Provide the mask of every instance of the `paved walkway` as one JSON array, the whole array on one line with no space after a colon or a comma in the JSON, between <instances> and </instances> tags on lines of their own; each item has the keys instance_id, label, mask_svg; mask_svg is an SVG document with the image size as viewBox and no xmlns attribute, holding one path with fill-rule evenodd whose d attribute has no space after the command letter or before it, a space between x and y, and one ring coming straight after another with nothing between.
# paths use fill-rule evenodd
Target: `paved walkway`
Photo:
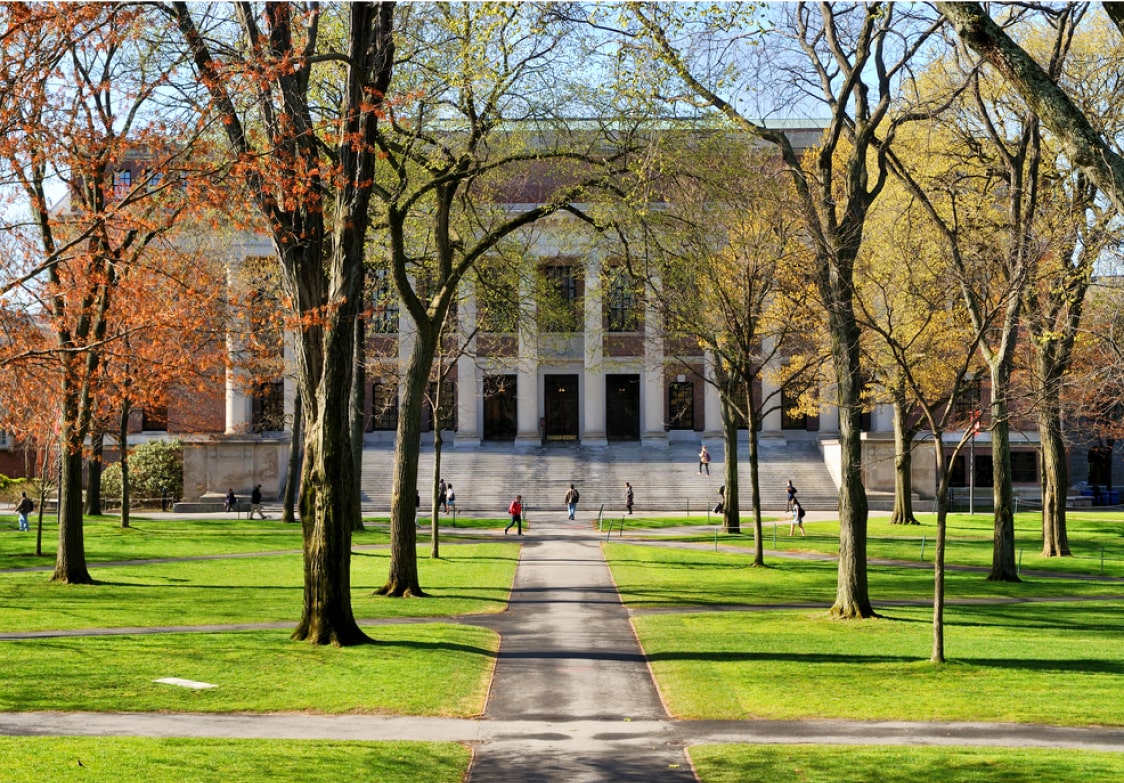
<instances>
[{"instance_id":1,"label":"paved walkway","mask_svg":"<svg viewBox=\"0 0 1124 783\"><path fill-rule=\"evenodd\" d=\"M1017 724L830 721L677 721L666 713L600 549L601 537L584 525L542 511L526 534L508 612L458 619L496 629L503 636L490 695L481 720L369 716L46 713L0 713L0 735L42 735L449 741L473 743L475 751L468 783L516 783L608 781L696 781L685 751L689 745L701 743L783 743L1053 747L1124 752L1124 729L1072 728ZM151 632L181 632L185 629L148 629ZM67 635L106 633L97 629Z\"/></svg>"}]
</instances>

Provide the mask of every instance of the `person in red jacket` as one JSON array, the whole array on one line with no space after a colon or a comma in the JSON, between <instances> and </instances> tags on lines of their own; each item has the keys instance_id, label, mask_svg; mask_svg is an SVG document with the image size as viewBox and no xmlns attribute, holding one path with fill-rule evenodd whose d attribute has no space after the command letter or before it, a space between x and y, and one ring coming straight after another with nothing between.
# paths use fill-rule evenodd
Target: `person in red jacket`
<instances>
[{"instance_id":1,"label":"person in red jacket","mask_svg":"<svg viewBox=\"0 0 1124 783\"><path fill-rule=\"evenodd\" d=\"M512 526L517 526L517 534L522 536L522 515L523 511L521 499L521 495L517 495L510 505L508 511L511 516L511 522L505 527L504 531L506 535Z\"/></svg>"}]
</instances>

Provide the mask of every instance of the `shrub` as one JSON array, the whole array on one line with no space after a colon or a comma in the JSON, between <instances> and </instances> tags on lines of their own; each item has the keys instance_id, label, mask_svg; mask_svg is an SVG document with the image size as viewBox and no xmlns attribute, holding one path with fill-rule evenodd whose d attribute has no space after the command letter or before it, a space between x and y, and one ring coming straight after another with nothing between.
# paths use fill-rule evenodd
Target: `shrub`
<instances>
[{"instance_id":1,"label":"shrub","mask_svg":"<svg viewBox=\"0 0 1124 783\"><path fill-rule=\"evenodd\" d=\"M183 447L178 439L145 442L129 452L128 459L131 495L136 498L160 498L164 490L170 497L179 499L183 492ZM105 468L102 475L102 496L108 498L121 497L121 467L119 463L113 463Z\"/></svg>"}]
</instances>

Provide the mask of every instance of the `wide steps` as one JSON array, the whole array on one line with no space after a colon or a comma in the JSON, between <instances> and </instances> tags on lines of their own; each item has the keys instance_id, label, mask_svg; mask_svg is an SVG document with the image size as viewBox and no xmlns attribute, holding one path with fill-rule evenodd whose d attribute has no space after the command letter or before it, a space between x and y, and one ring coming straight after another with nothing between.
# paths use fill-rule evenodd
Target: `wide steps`
<instances>
[{"instance_id":1,"label":"wide steps","mask_svg":"<svg viewBox=\"0 0 1124 783\"><path fill-rule=\"evenodd\" d=\"M581 494L579 516L593 518L604 503L605 514L617 514L624 509L625 482L630 482L635 490L635 513L655 512L703 514L717 502L726 464L721 445L708 443L712 456L710 477L698 473L697 446L671 445L665 448L646 448L637 443L612 444L607 447L588 447L567 443L515 447L510 443L488 443L474 448L443 447L440 474L455 487L458 513L501 517L515 494L522 494L529 514L543 508L565 510L564 493L572 482ZM786 500L785 487L790 478L797 487L799 500L809 510L836 510L838 492L814 444L800 444L781 448L760 449L759 478L762 511L773 513L783 512ZM389 509L395 454L393 447L369 447L364 450L362 476L365 510L374 514ZM422 513L429 512L435 453L431 445L421 450L418 477ZM739 504L744 511L751 510L749 458L743 445L738 454Z\"/></svg>"}]
</instances>

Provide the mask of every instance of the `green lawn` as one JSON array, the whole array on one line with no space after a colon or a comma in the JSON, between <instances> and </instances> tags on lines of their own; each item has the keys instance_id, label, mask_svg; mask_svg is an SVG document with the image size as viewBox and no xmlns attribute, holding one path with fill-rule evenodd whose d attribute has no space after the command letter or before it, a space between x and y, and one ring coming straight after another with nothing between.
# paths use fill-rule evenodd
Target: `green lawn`
<instances>
[{"instance_id":1,"label":"green lawn","mask_svg":"<svg viewBox=\"0 0 1124 783\"><path fill-rule=\"evenodd\" d=\"M302 559L298 553L268 556L243 556L179 562L132 564L104 568L91 561L90 571L97 584L84 586L52 583L46 571L0 573L0 632L59 629L278 622L299 620L302 602ZM518 545L511 543L451 544L442 547L443 557L435 561L423 555L418 559L420 582L432 597L423 599L392 599L372 595L387 579L389 552L385 549L358 549L352 557L352 606L357 618L436 617L466 613L497 612L505 608L518 556ZM163 540L168 552L177 552L174 536Z\"/></svg>"},{"instance_id":2,"label":"green lawn","mask_svg":"<svg viewBox=\"0 0 1124 783\"><path fill-rule=\"evenodd\" d=\"M692 746L689 753L702 783L744 783L748 781L768 781L772 783L902 783L1020 783L1024 781L1039 783L1114 783L1124 778L1124 758L1121 754L1037 749L976 749L932 747L916 747L729 745Z\"/></svg>"},{"instance_id":3,"label":"green lawn","mask_svg":"<svg viewBox=\"0 0 1124 783\"><path fill-rule=\"evenodd\" d=\"M118 738L48 738L0 737L0 758L4 758L0 779L7 781L36 781L98 783L145 780L166 783L225 783L229 781L275 781L279 783L336 783L340 781L378 781L382 783L460 783L464 779L471 756L469 748L449 743L390 743L303 741Z\"/></svg>"},{"instance_id":4,"label":"green lawn","mask_svg":"<svg viewBox=\"0 0 1124 783\"><path fill-rule=\"evenodd\" d=\"M288 631L262 631L214 634L175 634L37 639L0 643L0 665L5 685L0 691L0 711L77 711L270 712L371 713L470 716L481 713L500 640L493 632L476 627L444 624L409 624L366 628L376 644L339 648L290 642ZM153 682L168 676L216 685L213 689L197 690Z\"/></svg>"}]
</instances>

